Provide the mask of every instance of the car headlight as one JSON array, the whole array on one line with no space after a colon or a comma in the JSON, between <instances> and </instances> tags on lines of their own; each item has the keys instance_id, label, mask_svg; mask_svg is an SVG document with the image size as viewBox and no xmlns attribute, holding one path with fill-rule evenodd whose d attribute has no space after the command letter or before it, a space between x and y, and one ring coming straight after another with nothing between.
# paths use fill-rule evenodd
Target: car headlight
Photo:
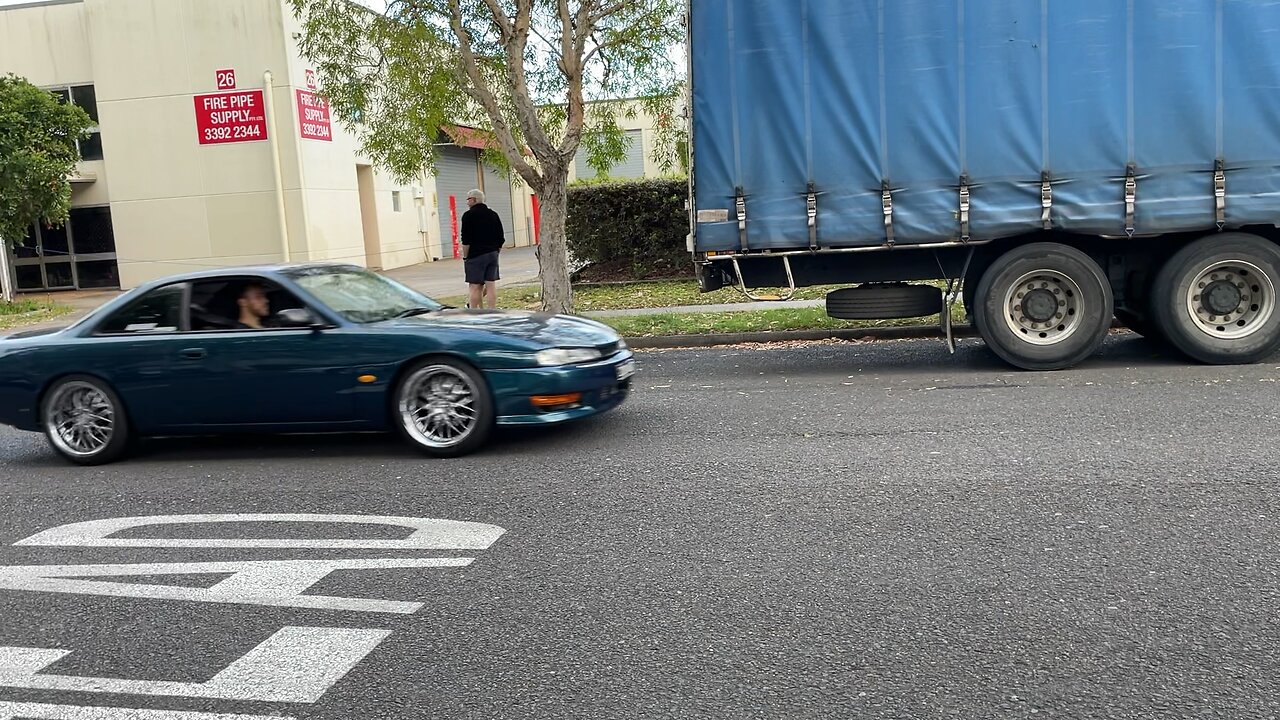
<instances>
[{"instance_id":1,"label":"car headlight","mask_svg":"<svg viewBox=\"0 0 1280 720\"><path fill-rule=\"evenodd\" d=\"M541 351L536 354L536 361L541 366L553 366L587 362L602 358L601 352L593 348L554 348Z\"/></svg>"}]
</instances>

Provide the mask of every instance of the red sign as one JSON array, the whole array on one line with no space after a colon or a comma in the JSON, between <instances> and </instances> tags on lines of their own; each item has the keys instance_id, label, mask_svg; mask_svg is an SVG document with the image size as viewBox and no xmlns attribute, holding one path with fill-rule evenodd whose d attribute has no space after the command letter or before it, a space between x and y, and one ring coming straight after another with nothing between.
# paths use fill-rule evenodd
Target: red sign
<instances>
[{"instance_id":1,"label":"red sign","mask_svg":"<svg viewBox=\"0 0 1280 720\"><path fill-rule=\"evenodd\" d=\"M296 89L301 138L306 139L332 141L332 130L329 107L325 99L313 93Z\"/></svg>"},{"instance_id":2,"label":"red sign","mask_svg":"<svg viewBox=\"0 0 1280 720\"><path fill-rule=\"evenodd\" d=\"M216 71L216 84L218 90L234 90L237 86L235 73L234 69L223 69Z\"/></svg>"},{"instance_id":3,"label":"red sign","mask_svg":"<svg viewBox=\"0 0 1280 720\"><path fill-rule=\"evenodd\" d=\"M199 143L203 145L261 141L267 139L268 135L263 91L261 89L198 95L194 97Z\"/></svg>"},{"instance_id":4,"label":"red sign","mask_svg":"<svg viewBox=\"0 0 1280 720\"><path fill-rule=\"evenodd\" d=\"M460 258L459 224L457 210L456 196L450 194L449 199L449 205L451 228L452 248L453 258Z\"/></svg>"},{"instance_id":5,"label":"red sign","mask_svg":"<svg viewBox=\"0 0 1280 720\"><path fill-rule=\"evenodd\" d=\"M314 70L309 69L305 71L305 81L308 88L312 90L315 90L317 86L316 81L316 76Z\"/></svg>"}]
</instances>

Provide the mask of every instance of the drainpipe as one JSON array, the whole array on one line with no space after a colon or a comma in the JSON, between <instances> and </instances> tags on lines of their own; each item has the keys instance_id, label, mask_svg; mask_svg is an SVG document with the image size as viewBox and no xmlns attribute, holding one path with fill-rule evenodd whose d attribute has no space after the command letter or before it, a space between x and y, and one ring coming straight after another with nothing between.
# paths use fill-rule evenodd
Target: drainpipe
<instances>
[{"instance_id":1,"label":"drainpipe","mask_svg":"<svg viewBox=\"0 0 1280 720\"><path fill-rule=\"evenodd\" d=\"M8 243L0 236L0 301L9 302L14 302L16 295L14 291L15 276L10 267L10 259Z\"/></svg>"},{"instance_id":2,"label":"drainpipe","mask_svg":"<svg viewBox=\"0 0 1280 720\"><path fill-rule=\"evenodd\" d=\"M283 262L291 262L290 238L288 232L284 185L278 133L278 125L275 121L275 110L273 78L270 70L264 72L264 96L268 127L268 138L271 150L280 238Z\"/></svg>"}]
</instances>

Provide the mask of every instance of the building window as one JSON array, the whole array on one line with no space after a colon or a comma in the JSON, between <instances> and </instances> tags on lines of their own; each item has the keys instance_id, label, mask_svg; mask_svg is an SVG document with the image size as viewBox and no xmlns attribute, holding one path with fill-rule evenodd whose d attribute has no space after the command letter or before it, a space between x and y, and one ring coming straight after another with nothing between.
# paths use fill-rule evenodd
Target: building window
<instances>
[{"instance_id":1,"label":"building window","mask_svg":"<svg viewBox=\"0 0 1280 720\"><path fill-rule=\"evenodd\" d=\"M398 213L402 211L401 191L392 191L392 203L393 211Z\"/></svg>"},{"instance_id":2,"label":"building window","mask_svg":"<svg viewBox=\"0 0 1280 720\"><path fill-rule=\"evenodd\" d=\"M78 142L80 153L83 160L103 160L103 155L95 86L91 85L78 85L50 90L63 102L70 102L84 110L89 116L93 123L90 129L91 135L87 138Z\"/></svg>"},{"instance_id":3,"label":"building window","mask_svg":"<svg viewBox=\"0 0 1280 720\"><path fill-rule=\"evenodd\" d=\"M26 290L89 288L114 288L120 285L114 235L109 207L82 207L71 209L68 224L58 227L48 227L38 224L32 226L26 235L14 249L14 260L19 289Z\"/></svg>"}]
</instances>

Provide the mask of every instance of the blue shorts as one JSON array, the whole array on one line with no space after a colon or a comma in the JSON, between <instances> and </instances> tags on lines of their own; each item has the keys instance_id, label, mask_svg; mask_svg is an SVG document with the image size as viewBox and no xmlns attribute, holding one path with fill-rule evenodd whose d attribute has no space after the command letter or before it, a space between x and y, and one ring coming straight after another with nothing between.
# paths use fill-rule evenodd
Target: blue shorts
<instances>
[{"instance_id":1,"label":"blue shorts","mask_svg":"<svg viewBox=\"0 0 1280 720\"><path fill-rule=\"evenodd\" d=\"M482 284L500 279L499 275L498 250L466 258L464 264L465 281L469 284Z\"/></svg>"}]
</instances>

